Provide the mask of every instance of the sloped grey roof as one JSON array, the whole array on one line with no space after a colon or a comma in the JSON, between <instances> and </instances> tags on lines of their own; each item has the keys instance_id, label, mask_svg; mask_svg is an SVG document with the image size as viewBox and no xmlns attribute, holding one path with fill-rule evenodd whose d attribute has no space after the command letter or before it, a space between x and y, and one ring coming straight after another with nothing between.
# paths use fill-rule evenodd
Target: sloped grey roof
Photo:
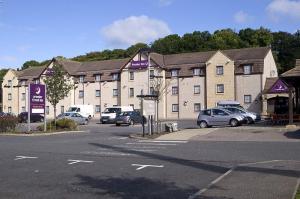
<instances>
[{"instance_id":1,"label":"sloped grey roof","mask_svg":"<svg viewBox=\"0 0 300 199\"><path fill-rule=\"evenodd\" d=\"M171 67L174 65L190 64L199 63L204 63L208 61L216 52L217 51L210 51L206 52L200 52L188 53L174 54L168 55L164 55L164 63L166 67Z\"/></svg>"},{"instance_id":2,"label":"sloped grey roof","mask_svg":"<svg viewBox=\"0 0 300 199\"><path fill-rule=\"evenodd\" d=\"M45 64L44 66L34 67L30 67L21 71L18 71L18 78L21 79L31 79L39 77L41 73L45 70L46 66Z\"/></svg>"},{"instance_id":3,"label":"sloped grey roof","mask_svg":"<svg viewBox=\"0 0 300 199\"><path fill-rule=\"evenodd\" d=\"M66 59L54 59L55 62L61 65L62 65L63 68L71 75L75 75L77 71L81 68L81 63L79 62Z\"/></svg>"},{"instance_id":4,"label":"sloped grey roof","mask_svg":"<svg viewBox=\"0 0 300 199\"><path fill-rule=\"evenodd\" d=\"M129 61L129 58L124 58L126 59L122 59L108 60L98 61L82 62L80 66L76 72L78 73L87 72L97 72L103 70L118 70Z\"/></svg>"},{"instance_id":5,"label":"sloped grey roof","mask_svg":"<svg viewBox=\"0 0 300 199\"><path fill-rule=\"evenodd\" d=\"M264 59L270 49L270 47L257 47L253 48L245 48L239 49L221 50L221 51L230 58L235 61L240 60L251 60Z\"/></svg>"}]
</instances>

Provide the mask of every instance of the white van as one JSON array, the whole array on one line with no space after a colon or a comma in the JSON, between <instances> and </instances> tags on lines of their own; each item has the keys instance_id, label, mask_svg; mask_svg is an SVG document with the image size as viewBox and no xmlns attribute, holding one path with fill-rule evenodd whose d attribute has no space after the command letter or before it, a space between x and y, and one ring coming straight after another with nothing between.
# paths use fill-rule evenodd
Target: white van
<instances>
[{"instance_id":1,"label":"white van","mask_svg":"<svg viewBox=\"0 0 300 199\"><path fill-rule=\"evenodd\" d=\"M71 106L70 106L67 112L76 112L80 114L85 117L89 118L89 119L95 116L94 115L93 105L73 105Z\"/></svg>"},{"instance_id":2,"label":"white van","mask_svg":"<svg viewBox=\"0 0 300 199\"><path fill-rule=\"evenodd\" d=\"M104 112L102 112L101 116L100 121L102 124L107 123L115 122L115 121L117 114L119 114L123 112L131 111L135 111L134 110L132 106L112 106L114 107L109 107L104 110Z\"/></svg>"}]
</instances>

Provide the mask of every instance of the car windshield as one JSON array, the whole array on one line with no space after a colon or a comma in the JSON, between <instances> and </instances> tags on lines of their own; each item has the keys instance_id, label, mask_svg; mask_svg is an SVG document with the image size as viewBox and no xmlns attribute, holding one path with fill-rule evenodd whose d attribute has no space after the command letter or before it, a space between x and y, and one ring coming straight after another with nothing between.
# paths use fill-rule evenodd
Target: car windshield
<instances>
[{"instance_id":1,"label":"car windshield","mask_svg":"<svg viewBox=\"0 0 300 199\"><path fill-rule=\"evenodd\" d=\"M129 116L133 113L131 112L124 112L120 113L120 116Z\"/></svg>"},{"instance_id":2,"label":"car windshield","mask_svg":"<svg viewBox=\"0 0 300 199\"><path fill-rule=\"evenodd\" d=\"M105 113L120 113L121 112L121 108L106 108L104 112Z\"/></svg>"}]
</instances>

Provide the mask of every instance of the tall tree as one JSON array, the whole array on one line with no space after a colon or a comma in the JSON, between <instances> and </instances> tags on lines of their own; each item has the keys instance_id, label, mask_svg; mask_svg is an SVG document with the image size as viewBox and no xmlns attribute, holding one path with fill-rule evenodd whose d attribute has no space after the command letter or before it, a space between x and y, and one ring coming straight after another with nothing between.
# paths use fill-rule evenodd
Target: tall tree
<instances>
[{"instance_id":1,"label":"tall tree","mask_svg":"<svg viewBox=\"0 0 300 199\"><path fill-rule=\"evenodd\" d=\"M46 95L47 99L54 108L54 115L55 127L56 125L56 107L60 100L61 100L68 96L69 92L74 88L74 86L71 82L71 78L67 72L65 71L61 65L55 63L52 68L52 73L47 76L46 77L44 81L47 87L47 91Z\"/></svg>"},{"instance_id":2,"label":"tall tree","mask_svg":"<svg viewBox=\"0 0 300 199\"><path fill-rule=\"evenodd\" d=\"M136 53L139 49L145 48L149 48L149 46L147 44L143 43L139 43L135 44L126 49L126 53L128 57L133 56L135 52Z\"/></svg>"},{"instance_id":3,"label":"tall tree","mask_svg":"<svg viewBox=\"0 0 300 199\"><path fill-rule=\"evenodd\" d=\"M246 45L240 38L238 34L231 29L222 29L224 30L219 30L215 31L212 37L211 48L212 49L226 49L241 48L246 46Z\"/></svg>"},{"instance_id":4,"label":"tall tree","mask_svg":"<svg viewBox=\"0 0 300 199\"><path fill-rule=\"evenodd\" d=\"M40 66L41 65L40 62L39 62L35 60L29 60L31 61L26 61L23 65L21 69L23 70L24 69L28 68L32 66Z\"/></svg>"},{"instance_id":5,"label":"tall tree","mask_svg":"<svg viewBox=\"0 0 300 199\"><path fill-rule=\"evenodd\" d=\"M169 35L163 38L157 40L152 43L151 48L156 52L164 54L171 54L178 53L183 51L182 45L181 38L179 35L175 34L171 35Z\"/></svg>"}]
</instances>

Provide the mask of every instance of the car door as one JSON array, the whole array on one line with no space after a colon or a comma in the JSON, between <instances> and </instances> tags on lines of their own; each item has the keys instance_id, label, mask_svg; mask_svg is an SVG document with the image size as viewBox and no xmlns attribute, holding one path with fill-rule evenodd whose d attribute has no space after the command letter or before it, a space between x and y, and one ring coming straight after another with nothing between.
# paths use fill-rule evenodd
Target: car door
<instances>
[{"instance_id":1,"label":"car door","mask_svg":"<svg viewBox=\"0 0 300 199\"><path fill-rule=\"evenodd\" d=\"M213 125L225 125L229 123L229 114L224 111L225 110L217 109L213 109L212 112L212 120L213 120L215 124Z\"/></svg>"}]
</instances>

